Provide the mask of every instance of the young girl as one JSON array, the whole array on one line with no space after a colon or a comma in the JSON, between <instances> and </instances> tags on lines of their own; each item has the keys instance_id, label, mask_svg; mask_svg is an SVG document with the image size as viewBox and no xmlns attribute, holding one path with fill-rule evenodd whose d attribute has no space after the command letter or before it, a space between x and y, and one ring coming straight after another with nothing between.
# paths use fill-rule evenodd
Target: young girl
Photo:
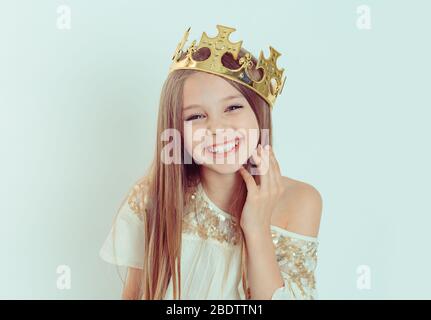
<instances>
[{"instance_id":1,"label":"young girl","mask_svg":"<svg viewBox=\"0 0 431 320\"><path fill-rule=\"evenodd\" d=\"M121 205L115 222L100 252L101 257L108 262L128 268L122 299L315 299L317 294L314 274L317 262L317 238L322 208L322 201L319 192L309 184L283 176L272 149L271 116L273 105L284 84L283 71L277 68L276 59L280 54L271 47L270 58L264 59L262 52L258 60L241 46L242 42L233 43L227 38L235 29L218 25L218 35L212 39L203 33L199 45L194 41L186 52L182 50L189 34L189 27L174 53L172 66L162 89L159 110L156 148L153 161L146 175L136 182Z\"/></svg>"}]
</instances>

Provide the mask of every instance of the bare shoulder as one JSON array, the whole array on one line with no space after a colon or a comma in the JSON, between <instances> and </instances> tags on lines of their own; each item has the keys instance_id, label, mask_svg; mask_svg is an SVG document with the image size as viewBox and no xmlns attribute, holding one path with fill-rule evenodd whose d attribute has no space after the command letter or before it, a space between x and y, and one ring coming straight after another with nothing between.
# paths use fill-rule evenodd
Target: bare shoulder
<instances>
[{"instance_id":1,"label":"bare shoulder","mask_svg":"<svg viewBox=\"0 0 431 320\"><path fill-rule=\"evenodd\" d=\"M290 231L308 236L317 237L319 230L322 211L322 198L318 190L310 184L284 176L282 176L285 188L284 195L281 202L277 207L273 216L273 224L280 226Z\"/></svg>"}]
</instances>

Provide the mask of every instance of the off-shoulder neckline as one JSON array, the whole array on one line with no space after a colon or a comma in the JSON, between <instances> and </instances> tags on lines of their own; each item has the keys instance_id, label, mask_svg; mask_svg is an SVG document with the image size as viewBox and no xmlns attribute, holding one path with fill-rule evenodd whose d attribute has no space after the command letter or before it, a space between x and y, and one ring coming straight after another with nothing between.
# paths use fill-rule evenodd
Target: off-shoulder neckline
<instances>
[{"instance_id":1,"label":"off-shoulder neckline","mask_svg":"<svg viewBox=\"0 0 431 320\"><path fill-rule=\"evenodd\" d=\"M197 187L198 190L201 194L205 201L210 205L213 210L222 215L236 222L237 222L238 218L234 216L223 210L216 205L209 197L205 191L201 182L198 182ZM314 242L318 242L318 238L304 235L294 232L288 230L278 226L274 225L271 224L270 227L273 231L277 232L282 235L303 240Z\"/></svg>"}]
</instances>

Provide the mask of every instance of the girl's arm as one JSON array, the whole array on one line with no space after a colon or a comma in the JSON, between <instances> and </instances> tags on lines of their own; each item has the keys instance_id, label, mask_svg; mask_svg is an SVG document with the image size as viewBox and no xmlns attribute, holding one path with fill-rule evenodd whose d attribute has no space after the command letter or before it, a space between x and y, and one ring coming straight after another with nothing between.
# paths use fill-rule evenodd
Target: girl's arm
<instances>
[{"instance_id":1,"label":"girl's arm","mask_svg":"<svg viewBox=\"0 0 431 320\"><path fill-rule=\"evenodd\" d=\"M259 145L257 154L253 153L260 177L260 182L258 186L252 175L242 166L239 171L247 186L247 198L243 208L240 224L244 233L248 258L246 262L249 286L252 299L262 299L307 297L311 295L306 293L300 280L307 281L306 287L314 288L314 278L311 270L306 262L314 259L313 243L299 242L297 245L296 240L289 244L288 236L281 241L274 239L280 253L276 254L277 249L274 245L271 232L271 218L277 204L284 203L281 207L285 208L288 202L285 193L286 187L283 182L279 166L271 147L267 146L265 150ZM317 235L321 212L321 199L319 194L312 189L307 188L300 197L296 197L301 203L295 211L297 211L296 218L289 221L298 220L294 225L306 226L305 230L312 233L309 238ZM301 268L295 272L290 264ZM294 293L297 286L301 294ZM299 243L304 244L298 247Z\"/></svg>"},{"instance_id":2,"label":"girl's arm","mask_svg":"<svg viewBox=\"0 0 431 320\"><path fill-rule=\"evenodd\" d=\"M139 206L141 197L142 184L136 184L129 192L128 198L123 203L107 237L99 253L100 257L107 262L120 266L127 266L127 274L123 289L121 294L121 298L126 300L133 299L142 299L139 295L141 282L142 268L144 264L144 243L145 239L144 228L142 217L142 212Z\"/></svg>"},{"instance_id":3,"label":"girl's arm","mask_svg":"<svg viewBox=\"0 0 431 320\"><path fill-rule=\"evenodd\" d=\"M122 298L124 300L138 300L142 298L140 297L139 296L139 292L142 270L137 268L129 267L128 270L126 278L126 282L124 288L123 287Z\"/></svg>"},{"instance_id":4,"label":"girl's arm","mask_svg":"<svg viewBox=\"0 0 431 320\"><path fill-rule=\"evenodd\" d=\"M269 228L267 233L265 230L260 233L245 233L245 239L248 257L247 262L247 269L249 286L250 286L251 299L266 300L271 299L275 290L283 286L284 282L280 270L279 265L276 259L275 249Z\"/></svg>"},{"instance_id":5,"label":"girl's arm","mask_svg":"<svg viewBox=\"0 0 431 320\"><path fill-rule=\"evenodd\" d=\"M247 264L251 294L253 299L305 299L317 299L317 294L314 273L317 262L317 248L318 244L317 237L320 222L322 206L321 196L314 188L306 187L295 194L298 204L295 208L294 214L289 214L289 226L294 232L278 227L268 233L266 227L254 230L254 232L244 232L248 256ZM279 279L280 272L275 271L274 263L279 267L284 285L271 293Z\"/></svg>"}]
</instances>

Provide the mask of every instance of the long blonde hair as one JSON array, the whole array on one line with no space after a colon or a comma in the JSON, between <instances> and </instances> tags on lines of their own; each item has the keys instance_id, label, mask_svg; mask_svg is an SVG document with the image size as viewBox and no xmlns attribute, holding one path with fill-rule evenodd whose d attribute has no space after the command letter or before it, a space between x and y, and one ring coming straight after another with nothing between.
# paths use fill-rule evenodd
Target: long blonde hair
<instances>
[{"instance_id":1,"label":"long blonde hair","mask_svg":"<svg viewBox=\"0 0 431 320\"><path fill-rule=\"evenodd\" d=\"M170 280L173 281L173 299L181 299L181 268L182 218L189 192L195 187L199 180L199 165L192 160L192 164L174 164L166 164L161 161L162 150L166 143L161 138L162 132L167 129L175 129L181 132L181 146L184 146L183 123L182 113L183 103L183 91L185 80L196 70L175 70L168 75L161 92L158 115L157 134L156 146L153 160L145 178L147 187L145 188L146 196L149 200L144 210L144 232L145 236L144 253L144 263L140 285L140 299L164 299ZM267 103L254 91L235 81L223 78L244 95L255 113L260 129L268 129L269 135L267 143L272 144L272 126L270 109ZM247 192L244 182L238 191L238 195L231 205L231 213L239 218L246 198ZM241 257L242 255L241 269L244 291L249 298L245 263L246 255L244 240L242 240ZM238 68L240 64L229 54L225 54L222 59L224 65L230 68ZM204 50L195 53L194 59L204 59L208 52ZM254 69L252 74L258 78L261 74L260 70ZM185 148L181 147L181 159L184 159ZM247 51L242 48L239 57L243 56ZM243 235L242 230L238 224L238 231ZM255 67L256 59L252 56ZM245 165L249 168L250 162Z\"/></svg>"}]
</instances>

